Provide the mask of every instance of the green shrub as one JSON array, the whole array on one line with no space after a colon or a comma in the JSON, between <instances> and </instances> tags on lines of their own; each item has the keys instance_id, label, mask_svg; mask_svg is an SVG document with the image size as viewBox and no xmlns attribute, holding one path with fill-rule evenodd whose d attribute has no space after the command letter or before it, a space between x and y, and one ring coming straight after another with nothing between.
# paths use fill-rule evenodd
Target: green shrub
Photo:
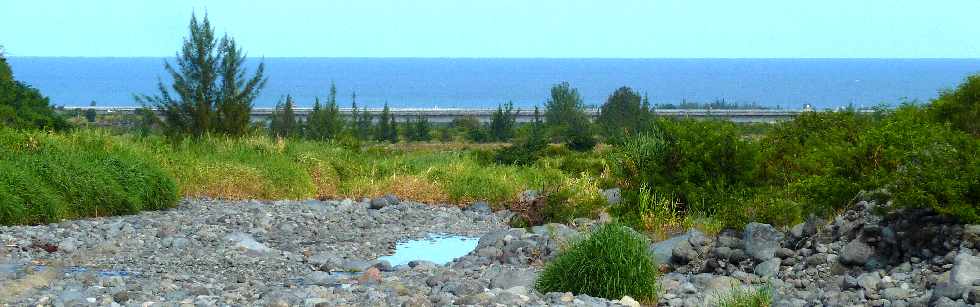
<instances>
[{"instance_id":1,"label":"green shrub","mask_svg":"<svg viewBox=\"0 0 980 307\"><path fill-rule=\"evenodd\" d=\"M733 289L731 293L726 296L717 299L712 306L723 307L767 307L772 305L772 290L771 286L763 286L755 289L747 289L739 288Z\"/></svg>"},{"instance_id":2,"label":"green shrub","mask_svg":"<svg viewBox=\"0 0 980 307\"><path fill-rule=\"evenodd\" d=\"M106 134L81 133L61 135L38 132L18 132L10 130L0 130L0 196L0 224L32 224L56 222L62 219L71 218L132 214L144 210L156 210L175 206L178 195L176 185L153 161L146 159L127 149L116 145Z\"/></svg>"},{"instance_id":3,"label":"green shrub","mask_svg":"<svg viewBox=\"0 0 980 307\"><path fill-rule=\"evenodd\" d=\"M612 299L618 299L627 295L645 301L655 301L658 290L657 282L658 272L656 265L647 251L649 241L637 232L625 226L617 224L607 224L599 228L582 241L575 242L548 264L535 282L535 288L542 293L555 292L568 292Z\"/></svg>"},{"instance_id":4,"label":"green shrub","mask_svg":"<svg viewBox=\"0 0 980 307\"><path fill-rule=\"evenodd\" d=\"M980 136L980 121L976 120L980 117L980 74L970 76L954 90L941 92L940 97L933 101L929 108L930 114L934 120L943 123L949 123L955 128L966 132L976 136Z\"/></svg>"},{"instance_id":5,"label":"green shrub","mask_svg":"<svg viewBox=\"0 0 980 307\"><path fill-rule=\"evenodd\" d=\"M6 127L18 129L30 129L65 130L71 127L62 116L58 115L50 105L48 98L43 96L39 91L24 83L14 79L8 64L0 53L0 127Z\"/></svg>"},{"instance_id":6,"label":"green shrub","mask_svg":"<svg viewBox=\"0 0 980 307\"><path fill-rule=\"evenodd\" d=\"M751 179L755 170L757 158L756 147L752 142L742 139L736 126L730 122L659 119L649 132L627 140L617 151L613 152L610 163L616 176L622 179L621 185L630 190L645 186L662 193L675 195L687 207L701 211L710 212L722 204L725 194L751 184Z\"/></svg>"},{"instance_id":7,"label":"green shrub","mask_svg":"<svg viewBox=\"0 0 980 307\"><path fill-rule=\"evenodd\" d=\"M865 133L858 145L863 173L870 174L867 186L887 188L892 194L894 205L901 207L928 207L971 223L980 221L980 167L977 157L980 152L980 141L961 131L954 130L947 126L926 121L922 109L907 106L898 109L874 128Z\"/></svg>"}]
</instances>

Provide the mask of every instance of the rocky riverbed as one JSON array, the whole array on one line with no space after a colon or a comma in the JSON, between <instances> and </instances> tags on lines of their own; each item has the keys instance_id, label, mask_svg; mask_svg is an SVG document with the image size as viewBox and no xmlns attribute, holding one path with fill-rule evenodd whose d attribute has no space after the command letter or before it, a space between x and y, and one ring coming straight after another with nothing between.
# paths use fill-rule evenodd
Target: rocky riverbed
<instances>
[{"instance_id":1,"label":"rocky riverbed","mask_svg":"<svg viewBox=\"0 0 980 307\"><path fill-rule=\"evenodd\" d=\"M538 293L531 287L539 271L563 247L599 222L580 218L569 225L553 224L514 230L506 226L513 213L492 211L481 202L464 209L415 203L387 196L371 200L243 202L186 200L176 209L128 216L70 221L52 225L0 227L0 301L9 305L104 306L240 305L285 306L639 306L633 299L608 300L569 293ZM874 201L862 201L832 220L810 219L805 223L782 229L759 223L710 235L695 230L649 246L661 268L659 306L708 306L736 290L770 289L774 306L971 306L980 302L980 225L962 225L927 210L905 210L883 215ZM435 235L479 238L473 249L456 251L461 257L444 264L421 260L395 266L377 259L394 251L396 243Z\"/></svg>"},{"instance_id":2,"label":"rocky riverbed","mask_svg":"<svg viewBox=\"0 0 980 307\"><path fill-rule=\"evenodd\" d=\"M509 305L556 305L609 306L617 302L566 293L539 294L530 287L543 260L555 254L563 236L573 237L577 232L563 225L535 228L537 233L505 227L510 212L492 213L484 203L464 209L426 205L385 197L372 200L245 202L186 200L176 209L128 216L68 221L52 225L0 227L0 301L12 305L127 305L131 306L192 304L197 305L354 306ZM399 266L373 259L392 253L397 242L428 237L432 233L480 237L478 247L468 255L444 265L420 260Z\"/></svg>"}]
</instances>

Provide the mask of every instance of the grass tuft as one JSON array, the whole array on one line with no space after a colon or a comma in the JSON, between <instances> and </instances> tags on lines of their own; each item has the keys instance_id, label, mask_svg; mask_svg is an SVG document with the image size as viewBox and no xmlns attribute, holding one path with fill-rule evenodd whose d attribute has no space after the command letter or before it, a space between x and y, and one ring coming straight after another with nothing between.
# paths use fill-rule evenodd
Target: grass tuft
<instances>
[{"instance_id":1,"label":"grass tuft","mask_svg":"<svg viewBox=\"0 0 980 307\"><path fill-rule=\"evenodd\" d=\"M658 271L654 262L647 251L648 242L646 238L628 227L617 224L608 224L599 228L582 241L575 242L547 265L535 283L536 289L542 293L555 292L568 292L612 299L618 299L628 295L642 301L655 301L658 290L657 281Z\"/></svg>"}]
</instances>

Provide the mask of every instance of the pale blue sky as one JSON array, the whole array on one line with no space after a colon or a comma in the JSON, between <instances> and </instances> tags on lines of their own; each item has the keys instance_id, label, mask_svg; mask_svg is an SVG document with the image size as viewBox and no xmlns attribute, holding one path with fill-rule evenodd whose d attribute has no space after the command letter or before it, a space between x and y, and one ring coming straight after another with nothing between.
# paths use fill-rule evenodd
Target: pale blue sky
<instances>
[{"instance_id":1,"label":"pale blue sky","mask_svg":"<svg viewBox=\"0 0 980 307\"><path fill-rule=\"evenodd\" d=\"M113 0L74 1L30 0L0 0L0 42L11 56L171 56L176 52L192 11L208 12L218 31L231 33L251 56L282 57L506 57L695 58L924 58L980 58L980 0L911 1L895 0L833 0L811 1L773 0L679 0L675 1L605 0L601 1L551 0L443 0L421 1L376 0L338 1L287 1L179 0L157 1Z\"/></svg>"}]
</instances>

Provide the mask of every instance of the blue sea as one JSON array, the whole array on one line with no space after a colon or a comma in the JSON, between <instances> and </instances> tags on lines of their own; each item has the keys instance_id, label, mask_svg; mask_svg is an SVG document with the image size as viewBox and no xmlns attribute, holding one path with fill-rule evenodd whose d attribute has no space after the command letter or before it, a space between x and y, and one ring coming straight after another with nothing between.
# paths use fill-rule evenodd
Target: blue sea
<instances>
[{"instance_id":1,"label":"blue sea","mask_svg":"<svg viewBox=\"0 0 980 307\"><path fill-rule=\"evenodd\" d=\"M652 103L707 102L723 99L729 102L750 103L773 107L798 108L807 103L822 109L848 105L869 106L915 101L925 102L936 97L941 90L953 88L968 75L980 72L980 59L602 59L358 58L265 58L269 82L255 105L262 107L272 106L284 95L292 95L300 106L312 105L315 96L326 97L331 81L336 83L342 105L349 105L352 93L356 92L358 104L377 108L388 102L394 107L493 107L510 100L520 107L541 106L547 99L551 85L565 80L580 90L586 104L600 105L612 91L621 86L629 86L649 96ZM17 78L39 88L55 105L86 106L93 100L100 106L135 106L134 93L155 93L158 77L167 80L162 58L72 58L14 57L9 59ZM250 66L260 59L250 57Z\"/></svg>"}]
</instances>

